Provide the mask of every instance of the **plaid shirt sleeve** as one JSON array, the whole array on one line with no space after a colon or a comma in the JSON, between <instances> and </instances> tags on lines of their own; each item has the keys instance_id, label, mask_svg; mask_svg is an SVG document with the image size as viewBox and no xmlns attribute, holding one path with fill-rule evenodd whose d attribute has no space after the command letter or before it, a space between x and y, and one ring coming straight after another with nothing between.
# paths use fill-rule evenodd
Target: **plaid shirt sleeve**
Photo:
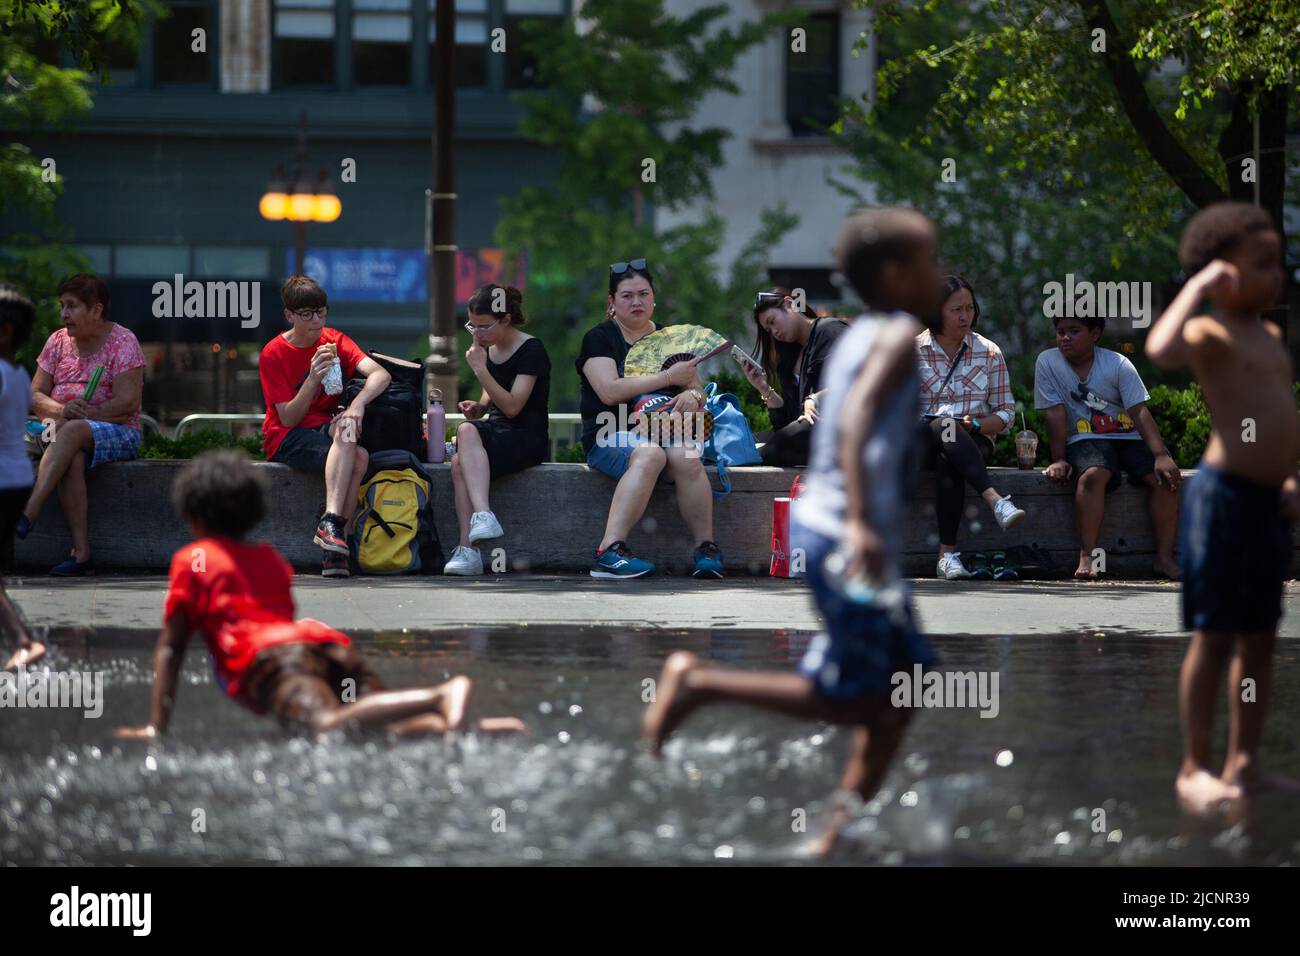
<instances>
[{"instance_id":1,"label":"plaid shirt sleeve","mask_svg":"<svg viewBox=\"0 0 1300 956\"><path fill-rule=\"evenodd\" d=\"M989 380L988 395L988 402L991 413L1001 419L1006 427L1014 423L1015 411L1015 402L1010 386L1008 369L1003 355L998 347L990 342L988 369Z\"/></svg>"}]
</instances>

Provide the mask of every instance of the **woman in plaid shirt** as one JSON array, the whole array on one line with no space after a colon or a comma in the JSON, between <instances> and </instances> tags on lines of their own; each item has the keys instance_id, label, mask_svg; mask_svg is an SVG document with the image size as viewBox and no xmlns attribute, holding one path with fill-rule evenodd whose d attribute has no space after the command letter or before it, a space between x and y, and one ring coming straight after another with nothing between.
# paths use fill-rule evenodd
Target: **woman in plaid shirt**
<instances>
[{"instance_id":1,"label":"woman in plaid shirt","mask_svg":"<svg viewBox=\"0 0 1300 956\"><path fill-rule=\"evenodd\" d=\"M939 529L939 556L935 574L946 580L979 577L1015 578L1014 569L979 568L974 576L963 564L956 546L967 482L981 494L1002 529L1009 529L1024 519L1026 513L992 487L986 467L994 451L993 438L1010 426L1014 419L1014 406L1006 363L998 346L973 330L980 313L972 286L960 276L950 275L945 280L942 331L933 335L927 328L917 338L923 420L921 429L922 467L936 473L936 506Z\"/></svg>"}]
</instances>

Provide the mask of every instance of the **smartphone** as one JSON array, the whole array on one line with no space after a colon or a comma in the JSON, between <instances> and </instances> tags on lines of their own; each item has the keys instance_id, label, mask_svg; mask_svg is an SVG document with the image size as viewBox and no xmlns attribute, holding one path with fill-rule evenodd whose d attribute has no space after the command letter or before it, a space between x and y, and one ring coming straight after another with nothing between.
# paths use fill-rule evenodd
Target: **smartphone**
<instances>
[{"instance_id":1,"label":"smartphone","mask_svg":"<svg viewBox=\"0 0 1300 956\"><path fill-rule=\"evenodd\" d=\"M732 357L743 365L759 373L765 373L763 366L737 345L733 345L731 351Z\"/></svg>"}]
</instances>

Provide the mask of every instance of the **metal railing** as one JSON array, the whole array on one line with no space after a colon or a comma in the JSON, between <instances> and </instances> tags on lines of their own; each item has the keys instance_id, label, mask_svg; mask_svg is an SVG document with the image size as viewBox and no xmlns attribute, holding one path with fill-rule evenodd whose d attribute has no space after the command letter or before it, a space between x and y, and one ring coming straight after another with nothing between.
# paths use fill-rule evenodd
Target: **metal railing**
<instances>
[{"instance_id":1,"label":"metal railing","mask_svg":"<svg viewBox=\"0 0 1300 956\"><path fill-rule=\"evenodd\" d=\"M249 413L196 413L183 417L175 427L172 438L180 438L184 432L197 426L207 427L215 425L224 426L228 432L234 424L259 424L263 421L264 415ZM548 420L550 439L550 456L553 461L558 452L561 438L567 438L570 445L577 442L581 424L580 413L549 413ZM459 413L450 413L445 416L448 425L457 425L466 419ZM157 422L149 418L153 427L161 432ZM142 421L148 416L142 416Z\"/></svg>"},{"instance_id":2,"label":"metal railing","mask_svg":"<svg viewBox=\"0 0 1300 956\"><path fill-rule=\"evenodd\" d=\"M159 422L151 416L140 412L139 417L144 430L148 431L150 430L161 435L163 430ZM28 414L28 421L35 421L39 422L44 421L39 416Z\"/></svg>"}]
</instances>

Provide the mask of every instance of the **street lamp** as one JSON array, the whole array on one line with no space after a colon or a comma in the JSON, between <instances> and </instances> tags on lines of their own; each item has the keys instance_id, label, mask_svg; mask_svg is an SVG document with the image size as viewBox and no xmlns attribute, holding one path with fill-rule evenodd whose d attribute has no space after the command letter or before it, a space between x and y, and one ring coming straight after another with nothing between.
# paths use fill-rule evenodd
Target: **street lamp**
<instances>
[{"instance_id":1,"label":"street lamp","mask_svg":"<svg viewBox=\"0 0 1300 956\"><path fill-rule=\"evenodd\" d=\"M458 361L456 349L455 243L455 215L456 199L454 147L456 78L455 71L455 0L437 0L435 12L436 45L435 50L433 156L433 189L430 195L431 233L429 271L430 303L430 353L425 362L425 386L439 388L444 396L454 400L458 387Z\"/></svg>"},{"instance_id":2,"label":"street lamp","mask_svg":"<svg viewBox=\"0 0 1300 956\"><path fill-rule=\"evenodd\" d=\"M335 222L341 214L341 201L335 193L331 182L322 168L313 180L307 172L306 115L301 113L295 153L295 172L291 180L286 174L282 164L277 166L265 192L259 202L259 213L265 219L275 221L288 220L294 224L295 274L303 274L306 248L306 223L311 222Z\"/></svg>"}]
</instances>

